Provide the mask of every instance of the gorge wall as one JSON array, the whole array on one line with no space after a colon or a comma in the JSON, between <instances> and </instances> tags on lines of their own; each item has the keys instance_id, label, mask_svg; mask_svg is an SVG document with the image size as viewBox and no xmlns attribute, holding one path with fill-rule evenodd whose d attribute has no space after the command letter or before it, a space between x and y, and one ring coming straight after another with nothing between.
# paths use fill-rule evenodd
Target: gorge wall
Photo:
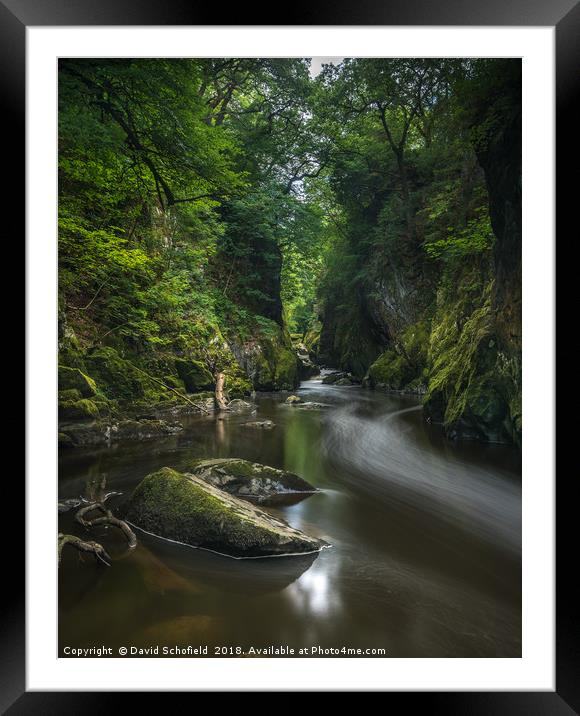
<instances>
[{"instance_id":1,"label":"gorge wall","mask_svg":"<svg viewBox=\"0 0 580 716\"><path fill-rule=\"evenodd\" d=\"M442 424L447 437L521 444L521 124L520 65L508 62L477 78L477 86L463 89L469 96L469 111L462 114L454 145L448 134L438 152L433 142L426 158L418 151L408 153L408 172L412 190L407 200L413 216L411 223L406 220L404 203L392 189L385 189L379 182L369 190L372 197L353 202L341 180L355 181L353 167L337 180L351 227L340 249L352 259L349 275L342 277L342 290L332 276L327 276L320 307L322 325L319 352L321 362L350 371L372 388L422 394L426 420Z\"/></svg>"}]
</instances>

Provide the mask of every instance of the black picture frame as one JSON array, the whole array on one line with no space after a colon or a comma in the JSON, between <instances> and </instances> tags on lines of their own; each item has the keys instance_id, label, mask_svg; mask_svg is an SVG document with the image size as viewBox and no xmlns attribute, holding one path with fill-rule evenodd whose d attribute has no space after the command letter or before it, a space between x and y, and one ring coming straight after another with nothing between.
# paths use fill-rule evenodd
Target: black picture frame
<instances>
[{"instance_id":1,"label":"black picture frame","mask_svg":"<svg viewBox=\"0 0 580 716\"><path fill-rule=\"evenodd\" d=\"M578 122L573 107L578 93L580 61L580 3L576 0L473 0L390 0L381 4L374 0L306 2L299 0L284 6L280 23L265 16L263 7L244 4L222 7L179 0L0 0L0 96L3 106L1 116L6 126L3 137L10 137L10 144L24 147L25 107L25 31L27 26L196 25L396 25L554 26L556 30L556 130L557 192L556 203L558 226L573 226L572 213L577 206L576 181L569 181L577 169L573 127ZM578 622L575 611L574 586L577 571L565 548L575 544L576 526L572 513L575 508L572 492L575 479L573 470L564 475L557 488L556 621L556 690L552 692L388 692L381 695L383 707L389 708L405 696L405 707L413 706L438 714L543 714L566 715L580 712ZM133 693L29 692L25 690L25 642L24 543L14 535L9 552L3 556L3 571L10 576L3 589L7 601L0 617L0 710L10 714L93 714L114 712L116 708L136 708ZM18 154L10 169L11 180L4 191L4 201L18 224L11 236L14 242L24 214L23 183L14 179L19 169L24 172L23 154ZM4 504L24 506L24 484L5 484ZM575 421L560 425L559 445L573 444L571 433ZM566 369L566 351L562 351L560 367L564 375L576 375ZM159 697L147 693L148 707ZM33 396L27 395L28 409L33 405ZM546 425L546 431L555 430L555 426ZM545 381L555 380L553 376L544 376ZM216 22L227 16L228 23Z\"/></svg>"}]
</instances>

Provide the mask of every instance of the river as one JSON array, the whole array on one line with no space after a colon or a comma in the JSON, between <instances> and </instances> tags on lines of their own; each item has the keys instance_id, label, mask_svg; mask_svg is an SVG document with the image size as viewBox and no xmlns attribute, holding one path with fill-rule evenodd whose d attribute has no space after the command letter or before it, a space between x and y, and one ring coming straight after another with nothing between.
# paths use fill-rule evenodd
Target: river
<instances>
[{"instance_id":1,"label":"river","mask_svg":"<svg viewBox=\"0 0 580 716\"><path fill-rule=\"evenodd\" d=\"M286 394L259 394L255 416L237 412L221 418L199 415L182 418L185 430L174 436L144 442L118 444L108 448L60 451L59 499L83 496L97 483L106 483L106 490L120 493L109 498L108 505L115 509L146 474L164 465L179 469L195 457L240 457L293 471L321 489L320 493L273 510L294 526L328 541L333 546L316 555L241 561L171 543L137 531L138 548L127 553L121 534L96 530L93 539L102 540L114 560L109 568L67 548L59 572L59 653L66 656L65 647L111 646L115 657L119 647L208 648L208 657L271 647L305 648L379 650L361 655L396 657L521 657L521 472L519 451L509 447L445 441L438 427L425 424L416 398L382 394L357 387L324 385L316 379L304 382L297 392L303 399L329 405L316 411L285 405ZM277 425L271 431L243 428L244 421L270 419ZM73 510L59 515L60 531L76 532Z\"/></svg>"}]
</instances>

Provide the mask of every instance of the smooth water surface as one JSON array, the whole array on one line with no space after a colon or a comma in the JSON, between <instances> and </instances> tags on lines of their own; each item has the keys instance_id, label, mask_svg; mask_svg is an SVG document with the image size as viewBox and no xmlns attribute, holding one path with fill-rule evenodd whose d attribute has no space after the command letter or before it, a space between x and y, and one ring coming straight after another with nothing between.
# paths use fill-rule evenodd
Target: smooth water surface
<instances>
[{"instance_id":1,"label":"smooth water surface","mask_svg":"<svg viewBox=\"0 0 580 716\"><path fill-rule=\"evenodd\" d=\"M67 547L59 573L60 592L59 641L61 655L65 647L111 646L115 651L121 646L208 646L211 657L215 647L261 648L271 646L383 649L382 657L516 657L521 655L521 483L518 451L509 447L447 442L436 427L425 425L416 399L372 392L356 387L326 386L317 379L303 383L297 395L329 406L312 411L283 404L287 394L259 395L256 412L182 418L185 430L176 436L94 450L80 449L60 452L59 499L92 495L96 486L123 494L108 499L114 510L146 474L165 465L179 469L195 457L240 457L293 471L323 490L305 500L273 510L297 528L327 540L333 546L317 555L240 561L175 544L138 532L139 547L127 553L122 535L114 530L95 530L93 538L102 541L114 559L108 568ZM73 521L74 510L60 515L60 531L82 533ZM277 424L272 430L247 429L243 422L269 418Z\"/></svg>"}]
</instances>

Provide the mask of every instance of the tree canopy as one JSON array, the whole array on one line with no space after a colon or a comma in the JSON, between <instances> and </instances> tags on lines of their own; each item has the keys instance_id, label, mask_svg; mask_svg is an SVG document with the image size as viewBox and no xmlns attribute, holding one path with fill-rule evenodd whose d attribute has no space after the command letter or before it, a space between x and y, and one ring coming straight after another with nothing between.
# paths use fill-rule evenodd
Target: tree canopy
<instances>
[{"instance_id":1,"label":"tree canopy","mask_svg":"<svg viewBox=\"0 0 580 716\"><path fill-rule=\"evenodd\" d=\"M107 345L152 364L171 355L200 357L238 336L246 341L255 335L321 332L320 357L363 376L381 353L390 349L421 372L436 360L433 328L446 290L466 280L468 266L479 276L462 311L466 316L481 302L497 261L501 214L490 209L490 151L519 108L519 63L512 61L460 59L346 59L311 76L309 59L65 59L59 65L59 249L61 317L83 352ZM425 337L417 358L407 331L413 326Z\"/></svg>"}]
</instances>

